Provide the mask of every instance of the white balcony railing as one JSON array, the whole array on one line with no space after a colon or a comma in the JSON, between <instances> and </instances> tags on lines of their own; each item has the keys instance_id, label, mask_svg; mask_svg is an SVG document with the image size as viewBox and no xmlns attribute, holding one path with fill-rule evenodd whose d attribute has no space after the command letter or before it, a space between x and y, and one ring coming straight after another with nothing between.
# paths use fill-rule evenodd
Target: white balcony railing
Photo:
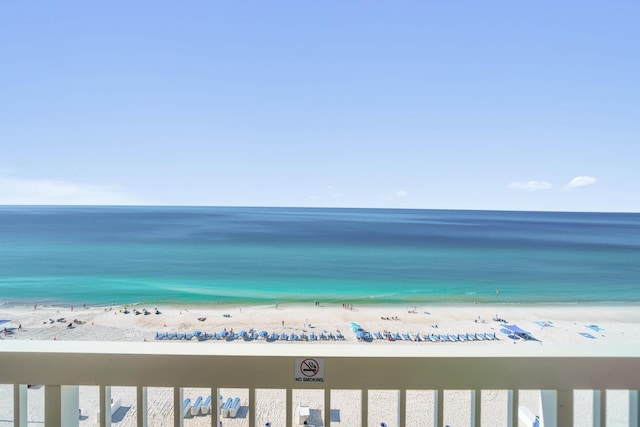
<instances>
[{"instance_id":1,"label":"white balcony railing","mask_svg":"<svg viewBox=\"0 0 640 427\"><path fill-rule=\"evenodd\" d=\"M100 426L111 426L110 392L111 386L128 386L137 388L137 426L147 427L147 387L173 387L174 408L182 408L183 387L207 388L216 397L220 388L243 388L249 390L247 426L263 425L256 413L256 389L281 389L286 391L286 426L298 425L293 408L292 391L300 389L324 390L324 408L331 408L331 390L361 390L360 426L380 426L379 420L369 420L368 390L397 390L398 414L387 425L405 427L407 390L434 390L434 425L443 426L444 390L471 390L470 425L479 427L482 413L481 390L508 390L507 426L518 426L518 390L541 390L541 426L574 426L574 390L594 390L593 425L606 426L606 390L629 390L629 426L639 426L640 346L516 346L494 345L406 346L359 344L321 345L317 344L220 343L215 345L184 343L22 341L0 341L0 384L13 385L13 418L15 427L27 426L27 384L44 384L44 420L46 426L78 426L78 386L90 385L100 387ZM219 399L214 399L210 426L218 427L220 420ZM183 426L183 415L179 409L174 411L173 426ZM329 409L322 412L322 426L332 426Z\"/></svg>"}]
</instances>

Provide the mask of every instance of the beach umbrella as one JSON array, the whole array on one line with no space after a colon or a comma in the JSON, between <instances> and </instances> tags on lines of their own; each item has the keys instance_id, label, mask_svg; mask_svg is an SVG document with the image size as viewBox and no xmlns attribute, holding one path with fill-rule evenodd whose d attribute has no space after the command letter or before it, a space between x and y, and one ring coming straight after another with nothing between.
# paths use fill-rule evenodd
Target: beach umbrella
<instances>
[{"instance_id":1,"label":"beach umbrella","mask_svg":"<svg viewBox=\"0 0 640 427\"><path fill-rule=\"evenodd\" d=\"M239 331L237 335L240 337L245 337L247 334L248 333L244 330L240 330L242 331Z\"/></svg>"},{"instance_id":2,"label":"beach umbrella","mask_svg":"<svg viewBox=\"0 0 640 427\"><path fill-rule=\"evenodd\" d=\"M268 336L268 332L264 330L262 330L257 334L261 337L263 337L263 338Z\"/></svg>"}]
</instances>

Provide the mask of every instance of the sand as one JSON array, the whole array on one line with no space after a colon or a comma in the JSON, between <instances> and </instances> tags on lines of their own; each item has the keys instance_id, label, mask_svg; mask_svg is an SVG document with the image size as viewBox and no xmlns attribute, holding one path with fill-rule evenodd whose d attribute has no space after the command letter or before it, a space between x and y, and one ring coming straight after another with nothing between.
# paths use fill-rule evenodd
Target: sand
<instances>
[{"instance_id":1,"label":"sand","mask_svg":"<svg viewBox=\"0 0 640 427\"><path fill-rule=\"evenodd\" d=\"M1 340L154 341L157 332L191 332L195 330L210 333L250 330L295 334L343 333L345 341L317 341L314 345L341 345L358 341L348 325L354 321L369 332L418 333L423 337L433 334L493 333L500 339L490 343L497 347L510 345L549 346L564 344L581 344L587 346L640 344L640 307L631 305L483 305L479 304L416 306L378 305L346 307L340 304L283 304L264 306L204 306L161 306L145 305L102 307L40 306L0 306L0 318L11 321L0 325L11 333L0 335ZM360 399L353 391L332 390L331 426L358 427ZM256 425L261 426L268 420L275 426L284 425L284 390L258 390ZM149 388L149 426L172 426L172 388ZM433 392L408 392L407 426L428 426L433 424ZM483 393L483 425L506 425L506 391L493 390ZM464 392L447 392L445 398L445 422L451 426L468 425L469 413L469 395ZM394 427L393 415L397 406L394 396L387 391L369 391L370 426L378 425L373 420L386 418L390 427ZM113 418L114 426L136 426L135 388L113 387L112 396L122 399L123 408ZM98 403L98 388L82 386L80 404L83 415L80 426L95 426ZM323 392L294 390L293 402L311 407L311 422L322 419ZM611 406L607 425L626 425L626 392L612 392L606 403ZM43 386L29 389L29 422L40 422L44 419ZM12 426L12 386L0 386L0 426ZM368 346L401 346L412 345L475 346L479 342L429 342L374 340ZM504 326L494 318L503 319L531 333L535 341L514 340L502 331ZM576 403L585 410L575 411L577 424L589 421L590 395L585 392L576 392ZM520 402L534 413L538 412L538 394L533 392L521 392ZM201 415L184 420L187 427L210 426L210 417ZM238 419L224 419L224 427L248 425L246 411L241 410ZM225 340L210 340L202 342L194 339L190 341L176 341L174 345L225 345ZM248 400L247 390L223 389L223 396L239 396L244 405ZM208 396L209 390L185 388L184 397ZM296 346L295 342L274 341L270 344ZM256 345L249 341L236 340L248 346Z\"/></svg>"}]
</instances>

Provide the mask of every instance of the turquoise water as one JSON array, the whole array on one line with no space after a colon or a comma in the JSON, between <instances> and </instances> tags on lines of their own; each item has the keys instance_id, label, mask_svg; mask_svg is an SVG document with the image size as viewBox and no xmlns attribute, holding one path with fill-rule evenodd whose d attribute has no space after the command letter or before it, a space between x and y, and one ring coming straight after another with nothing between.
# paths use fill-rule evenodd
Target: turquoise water
<instances>
[{"instance_id":1,"label":"turquoise water","mask_svg":"<svg viewBox=\"0 0 640 427\"><path fill-rule=\"evenodd\" d=\"M0 303L68 303L97 305L138 303L266 303L313 300L359 303L488 302L525 303L640 302L640 214L562 213L422 210L189 207L0 207Z\"/></svg>"}]
</instances>

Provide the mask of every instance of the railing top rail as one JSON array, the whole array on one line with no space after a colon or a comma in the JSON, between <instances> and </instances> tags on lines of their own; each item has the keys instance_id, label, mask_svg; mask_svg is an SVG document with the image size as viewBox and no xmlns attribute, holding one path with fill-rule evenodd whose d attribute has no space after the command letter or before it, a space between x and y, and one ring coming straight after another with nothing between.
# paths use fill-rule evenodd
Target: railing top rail
<instances>
[{"instance_id":1,"label":"railing top rail","mask_svg":"<svg viewBox=\"0 0 640 427\"><path fill-rule=\"evenodd\" d=\"M89 354L112 354L129 355L143 354L156 355L231 356L302 357L313 355L317 357L366 358L502 358L640 358L640 345L544 345L543 343L523 342L516 345L502 345L498 343L475 343L471 344L441 343L406 344L398 343L266 343L241 343L225 342L221 343L175 342L117 342L0 340L0 354L20 353Z\"/></svg>"},{"instance_id":2,"label":"railing top rail","mask_svg":"<svg viewBox=\"0 0 640 427\"><path fill-rule=\"evenodd\" d=\"M34 341L0 341L0 383L25 384L164 386L273 388L400 389L636 389L640 383L640 346L546 346L533 343L481 345L382 345L337 343L332 345L257 343L184 343ZM297 373L305 359L310 358L325 366L322 381L308 383Z\"/></svg>"}]
</instances>

